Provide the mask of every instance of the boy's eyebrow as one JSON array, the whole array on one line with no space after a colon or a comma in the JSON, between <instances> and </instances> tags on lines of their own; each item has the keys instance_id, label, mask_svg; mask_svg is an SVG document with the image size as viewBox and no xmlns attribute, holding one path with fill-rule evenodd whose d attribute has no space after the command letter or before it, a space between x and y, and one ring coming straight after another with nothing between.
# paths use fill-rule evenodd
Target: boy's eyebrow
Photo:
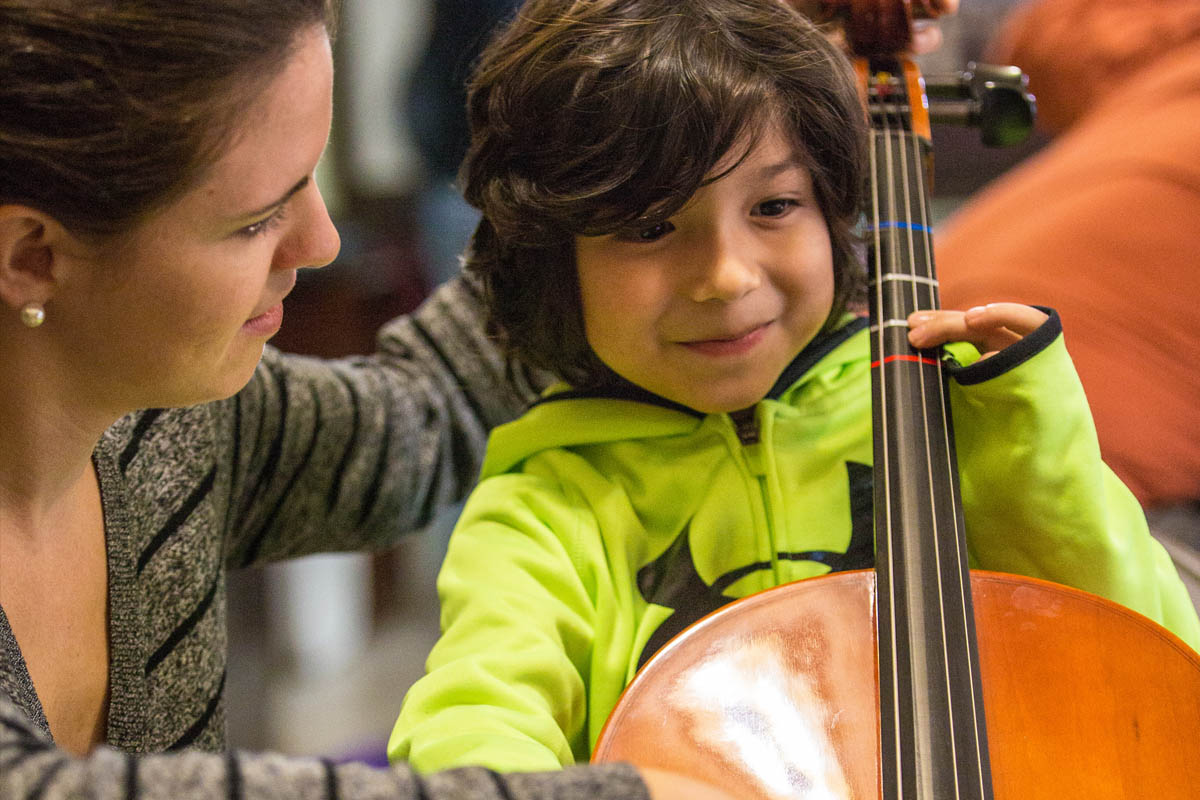
<instances>
[{"instance_id":1,"label":"boy's eyebrow","mask_svg":"<svg viewBox=\"0 0 1200 800\"><path fill-rule=\"evenodd\" d=\"M247 218L262 216L284 204L293 196L306 187L310 181L310 176L306 175L289 189L278 199L256 210L248 212L239 216L239 218Z\"/></svg>"},{"instance_id":2,"label":"boy's eyebrow","mask_svg":"<svg viewBox=\"0 0 1200 800\"><path fill-rule=\"evenodd\" d=\"M759 171L760 176L764 178L773 178L783 173L793 170L802 170L805 168L802 160L797 157L792 157L774 164L764 165Z\"/></svg>"}]
</instances>

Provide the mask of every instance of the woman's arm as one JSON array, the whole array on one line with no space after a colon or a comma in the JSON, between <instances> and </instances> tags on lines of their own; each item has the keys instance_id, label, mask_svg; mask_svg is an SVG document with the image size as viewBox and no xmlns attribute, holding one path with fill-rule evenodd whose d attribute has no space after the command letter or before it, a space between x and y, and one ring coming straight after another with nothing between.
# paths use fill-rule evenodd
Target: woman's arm
<instances>
[{"instance_id":1,"label":"woman's arm","mask_svg":"<svg viewBox=\"0 0 1200 800\"><path fill-rule=\"evenodd\" d=\"M436 290L416 312L389 322L380 330L377 353L334 361L281 354L268 348L252 382L234 398L212 408L218 448L231 450L231 529L227 549L233 567L311 552L388 546L400 535L428 524L439 509L457 501L475 484L489 429L516 416L536 397L541 381L507 362L488 333L478 284L461 276Z\"/></svg>"},{"instance_id":2,"label":"woman's arm","mask_svg":"<svg viewBox=\"0 0 1200 800\"><path fill-rule=\"evenodd\" d=\"M357 763L336 763L329 760L237 751L219 754L197 751L157 754L132 754L105 747L95 748L87 757L77 758L58 748L17 710L8 699L0 694L0 796L8 800L52 800L85 796L97 800L238 800L299 800L310 798L425 800L545 800L575 798L582 800L650 800L651 796L635 768L623 764L576 768L552 773L502 775L480 768L465 768L420 777L404 765L382 770ZM690 781L652 773L648 777L659 798L705 797L690 794Z\"/></svg>"}]
</instances>

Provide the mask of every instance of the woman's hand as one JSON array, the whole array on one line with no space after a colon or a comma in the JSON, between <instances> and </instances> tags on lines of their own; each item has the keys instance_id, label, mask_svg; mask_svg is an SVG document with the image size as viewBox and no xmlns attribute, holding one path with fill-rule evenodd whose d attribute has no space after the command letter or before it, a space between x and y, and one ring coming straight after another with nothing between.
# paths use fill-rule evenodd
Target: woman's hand
<instances>
[{"instance_id":1,"label":"woman's hand","mask_svg":"<svg viewBox=\"0 0 1200 800\"><path fill-rule=\"evenodd\" d=\"M1031 306L1015 303L993 303L982 306L976 306L964 312L945 310L916 312L908 317L909 330L908 339L911 346L922 349L931 348L951 342L964 341L973 344L985 358L1028 335L1048 319L1046 314Z\"/></svg>"},{"instance_id":2,"label":"woman's hand","mask_svg":"<svg viewBox=\"0 0 1200 800\"><path fill-rule=\"evenodd\" d=\"M935 50L941 45L943 38L940 28L935 20L918 20L914 22L911 46L913 54L923 54ZM813 21L823 21L825 16L822 7L826 4L819 0L785 0ZM940 17L956 13L960 0L930 0L930 5Z\"/></svg>"},{"instance_id":3,"label":"woman's hand","mask_svg":"<svg viewBox=\"0 0 1200 800\"><path fill-rule=\"evenodd\" d=\"M692 778L656 769L638 767L638 770L649 791L652 800L737 800L734 795Z\"/></svg>"},{"instance_id":4,"label":"woman's hand","mask_svg":"<svg viewBox=\"0 0 1200 800\"><path fill-rule=\"evenodd\" d=\"M942 44L943 38L942 32L936 20L918 20L914 22L911 47L913 53L918 55L934 51ZM959 5L959 0L931 0L930 5L939 16L948 16L956 13Z\"/></svg>"}]
</instances>

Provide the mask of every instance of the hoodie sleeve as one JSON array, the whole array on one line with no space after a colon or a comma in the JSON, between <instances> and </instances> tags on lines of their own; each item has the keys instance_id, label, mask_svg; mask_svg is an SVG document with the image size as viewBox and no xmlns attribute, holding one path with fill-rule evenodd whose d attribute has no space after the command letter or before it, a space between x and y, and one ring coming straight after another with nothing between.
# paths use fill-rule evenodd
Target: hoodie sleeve
<instances>
[{"instance_id":1,"label":"hoodie sleeve","mask_svg":"<svg viewBox=\"0 0 1200 800\"><path fill-rule=\"evenodd\" d=\"M387 748L391 760L406 760L422 771L477 764L504 771L552 769L587 759L587 678L597 614L588 580L578 563L577 547L588 547L588 524L585 503L575 501L549 478L521 474L496 476L483 481L468 502L453 535L437 586L442 603L442 635L429 656L426 675L409 690ZM594 529L590 541L600 540Z\"/></svg>"},{"instance_id":2,"label":"hoodie sleeve","mask_svg":"<svg viewBox=\"0 0 1200 800\"><path fill-rule=\"evenodd\" d=\"M1030 576L1073 586L1117 602L1167 627L1193 648L1200 648L1200 620L1167 553L1149 533L1143 510L1131 492L1103 462L1087 401L1066 349L1058 316L1054 313L1043 326L1019 342L992 357L952 371L951 400L969 552L975 567Z\"/></svg>"}]
</instances>

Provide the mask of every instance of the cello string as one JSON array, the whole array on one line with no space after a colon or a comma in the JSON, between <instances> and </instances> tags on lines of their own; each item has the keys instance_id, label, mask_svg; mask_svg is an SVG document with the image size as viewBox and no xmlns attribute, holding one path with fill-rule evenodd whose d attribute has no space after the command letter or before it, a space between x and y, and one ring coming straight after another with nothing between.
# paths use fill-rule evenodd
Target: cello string
<instances>
[{"instance_id":1,"label":"cello string","mask_svg":"<svg viewBox=\"0 0 1200 800\"><path fill-rule=\"evenodd\" d=\"M883 530L876 533L885 539L888 571L887 604L889 646L893 742L881 742L881 748L890 746L897 774L897 790L903 798L903 768L900 735L899 683L899 666L897 660L897 604L895 584L895 553L892 518L889 434L887 407L887 372L882 363L885 352L884 326L878 323L875 332L879 364L876 369L879 388L877 396L879 406L875 412L880 428L880 450L884 519ZM871 110L870 146L872 229L874 264L876 323L880 322L886 310L883 304L882 260L883 256L880 203L880 181L878 117L882 114L877 75L868 77L868 99L876 108ZM880 663L880 671L882 677L884 665ZM886 130L886 117L882 123Z\"/></svg>"}]
</instances>

